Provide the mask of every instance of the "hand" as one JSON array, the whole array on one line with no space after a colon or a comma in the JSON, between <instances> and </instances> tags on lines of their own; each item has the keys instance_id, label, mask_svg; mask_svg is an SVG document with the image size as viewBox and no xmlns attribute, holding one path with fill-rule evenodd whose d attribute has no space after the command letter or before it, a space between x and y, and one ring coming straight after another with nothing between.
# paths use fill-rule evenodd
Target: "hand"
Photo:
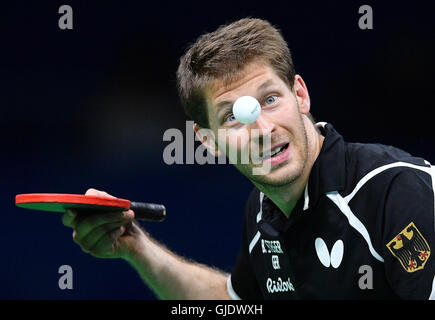
<instances>
[{"instance_id":1,"label":"hand","mask_svg":"<svg viewBox=\"0 0 435 320\"><path fill-rule=\"evenodd\" d=\"M63 224L73 228L73 239L81 248L85 252L99 258L124 258L134 251L135 246L140 236L145 235L140 228L134 221L134 212L131 210L120 212L110 212L86 214L73 210L68 210L62 217ZM97 190L92 188L87 190L86 195L114 197L105 192Z\"/></svg>"}]
</instances>

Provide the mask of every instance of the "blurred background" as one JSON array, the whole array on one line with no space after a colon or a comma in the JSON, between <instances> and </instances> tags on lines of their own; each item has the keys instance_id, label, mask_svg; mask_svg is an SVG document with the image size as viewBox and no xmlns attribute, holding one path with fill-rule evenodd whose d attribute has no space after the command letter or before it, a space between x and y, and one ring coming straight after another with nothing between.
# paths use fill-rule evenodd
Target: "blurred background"
<instances>
[{"instance_id":1,"label":"blurred background","mask_svg":"<svg viewBox=\"0 0 435 320\"><path fill-rule=\"evenodd\" d=\"M24 210L14 207L15 194L36 192L83 193L91 186L130 200L164 203L168 211L167 221L159 224L142 224L156 239L183 256L230 272L238 252L244 204L253 185L229 165L166 165L163 161L163 150L168 143L161 140L166 129L175 128L185 132L185 117L177 97L175 75L179 59L188 45L204 32L215 30L219 25L249 16L267 19L281 30L292 51L297 72L303 76L311 95L312 113L317 120L331 122L347 141L376 142L394 145L435 164L433 113L435 14L433 1L326 1L218 1L214 2L196 1L3 1L0 5L1 58L0 63L0 137L1 141L0 192L1 217L0 299L155 299L153 295L130 266L123 261L98 259L86 254L72 241L71 229L62 226L60 214ZM60 290L58 269L62 264L73 267L73 290ZM73 30L59 30L59 6L69 4L73 10ZM369 4L373 10L373 30L360 30L358 7Z\"/></svg>"}]
</instances>

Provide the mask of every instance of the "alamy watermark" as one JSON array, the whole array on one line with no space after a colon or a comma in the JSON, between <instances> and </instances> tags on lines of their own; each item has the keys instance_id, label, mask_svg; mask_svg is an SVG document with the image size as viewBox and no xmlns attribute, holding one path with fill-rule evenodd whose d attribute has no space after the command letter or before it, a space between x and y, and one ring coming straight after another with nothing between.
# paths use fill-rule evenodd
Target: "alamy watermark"
<instances>
[{"instance_id":1,"label":"alamy watermark","mask_svg":"<svg viewBox=\"0 0 435 320\"><path fill-rule=\"evenodd\" d=\"M212 129L202 128L195 134L193 127L195 122L186 120L185 134L180 130L175 128L167 129L163 135L163 141L170 142L163 150L163 160L167 165L180 164L192 164L196 163L201 165L208 164L227 164L227 160L233 164L239 164L252 165L253 175L261 175L268 174L271 169L271 164L268 160L272 154L271 145L271 137L270 133L259 129L248 129L244 126L236 129L218 129L217 138ZM200 141L203 140L201 144L195 149L195 141Z\"/></svg>"},{"instance_id":2,"label":"alamy watermark","mask_svg":"<svg viewBox=\"0 0 435 320\"><path fill-rule=\"evenodd\" d=\"M58 21L58 25L61 30L72 30L73 28L73 10L71 6L69 5L61 5L58 10L58 14L62 14L59 19Z\"/></svg>"},{"instance_id":3,"label":"alamy watermark","mask_svg":"<svg viewBox=\"0 0 435 320\"><path fill-rule=\"evenodd\" d=\"M373 289L373 271L371 266L367 265L363 265L359 267L358 273L363 275L359 278L358 285L361 290L372 289Z\"/></svg>"},{"instance_id":4,"label":"alamy watermark","mask_svg":"<svg viewBox=\"0 0 435 320\"><path fill-rule=\"evenodd\" d=\"M373 29L373 10L371 6L367 5L363 5L359 7L358 13L363 15L359 18L358 25L361 30L363 30L369 29L369 30Z\"/></svg>"},{"instance_id":5,"label":"alamy watermark","mask_svg":"<svg viewBox=\"0 0 435 320\"><path fill-rule=\"evenodd\" d=\"M63 275L59 278L58 283L59 289L63 290L68 289L72 290L73 288L73 270L71 266L69 265L63 265L59 267L58 272L58 273Z\"/></svg>"}]
</instances>

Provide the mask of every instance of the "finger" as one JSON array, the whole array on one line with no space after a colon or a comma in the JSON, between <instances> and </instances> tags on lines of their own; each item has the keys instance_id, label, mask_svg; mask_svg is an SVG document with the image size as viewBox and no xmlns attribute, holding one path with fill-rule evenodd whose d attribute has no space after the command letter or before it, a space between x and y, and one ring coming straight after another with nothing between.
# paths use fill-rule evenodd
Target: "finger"
<instances>
[{"instance_id":1,"label":"finger","mask_svg":"<svg viewBox=\"0 0 435 320\"><path fill-rule=\"evenodd\" d=\"M62 221L63 225L70 227L73 227L74 225L77 214L78 213L72 210L68 209L67 209L63 215L62 217Z\"/></svg>"},{"instance_id":2,"label":"finger","mask_svg":"<svg viewBox=\"0 0 435 320\"><path fill-rule=\"evenodd\" d=\"M128 211L118 212L97 213L89 215L85 217L81 220L76 222L75 227L77 234L75 239L79 243L83 239L96 228L103 225L110 223L123 222L121 221L128 222L134 220L134 215L133 211L129 210Z\"/></svg>"},{"instance_id":3,"label":"finger","mask_svg":"<svg viewBox=\"0 0 435 320\"><path fill-rule=\"evenodd\" d=\"M86 192L85 195L99 196L113 198L117 198L113 196L104 191L101 191L93 188L89 188Z\"/></svg>"},{"instance_id":4,"label":"finger","mask_svg":"<svg viewBox=\"0 0 435 320\"><path fill-rule=\"evenodd\" d=\"M77 234L76 230L73 230L72 237L74 241L75 242L80 245L77 241L76 238L77 238ZM86 249L82 247L81 248L85 253L89 253L90 252Z\"/></svg>"},{"instance_id":5,"label":"finger","mask_svg":"<svg viewBox=\"0 0 435 320\"><path fill-rule=\"evenodd\" d=\"M120 222L104 224L96 228L80 241L80 246L85 249L89 251L93 251L90 249L93 248L106 234L111 233L115 230L117 230L122 226L130 222L128 221L120 221ZM124 230L125 232L125 227Z\"/></svg>"},{"instance_id":6,"label":"finger","mask_svg":"<svg viewBox=\"0 0 435 320\"><path fill-rule=\"evenodd\" d=\"M116 253L117 246L117 242L118 238L122 236L126 230L126 226L122 225L114 229L110 232L106 233L96 242L92 248L89 249L90 253L96 256L110 256Z\"/></svg>"}]
</instances>

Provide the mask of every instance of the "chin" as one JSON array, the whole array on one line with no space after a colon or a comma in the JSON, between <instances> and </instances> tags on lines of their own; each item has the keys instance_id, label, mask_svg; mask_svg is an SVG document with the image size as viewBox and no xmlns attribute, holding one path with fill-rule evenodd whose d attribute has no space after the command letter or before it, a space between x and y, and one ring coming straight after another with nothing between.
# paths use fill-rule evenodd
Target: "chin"
<instances>
[{"instance_id":1,"label":"chin","mask_svg":"<svg viewBox=\"0 0 435 320\"><path fill-rule=\"evenodd\" d=\"M296 167L290 163L280 167L272 168L270 172L266 174L260 175L253 175L251 170L251 174L249 178L251 180L255 183L266 185L273 187L278 187L286 185L291 183L295 181L302 175L304 165L299 165Z\"/></svg>"}]
</instances>

